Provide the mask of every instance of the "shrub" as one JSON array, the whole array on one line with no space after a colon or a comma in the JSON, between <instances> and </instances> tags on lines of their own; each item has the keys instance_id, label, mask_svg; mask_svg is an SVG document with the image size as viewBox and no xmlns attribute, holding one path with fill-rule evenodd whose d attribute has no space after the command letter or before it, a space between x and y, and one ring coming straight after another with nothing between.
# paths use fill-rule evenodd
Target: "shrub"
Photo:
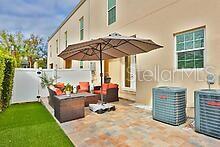
<instances>
[{"instance_id":1,"label":"shrub","mask_svg":"<svg viewBox=\"0 0 220 147\"><path fill-rule=\"evenodd\" d=\"M0 110L1 112L2 104L3 106L1 99L2 92L3 86L4 75L5 67L5 60L4 56L0 53Z\"/></svg>"},{"instance_id":2,"label":"shrub","mask_svg":"<svg viewBox=\"0 0 220 147\"><path fill-rule=\"evenodd\" d=\"M72 92L73 91L73 87L68 83L65 87L64 91L66 91L64 92L68 91Z\"/></svg>"},{"instance_id":3,"label":"shrub","mask_svg":"<svg viewBox=\"0 0 220 147\"><path fill-rule=\"evenodd\" d=\"M4 68L3 72L1 73L3 78L2 83L1 81L1 85L2 89L0 95L1 93L0 98L0 110L3 110L9 106L12 95L13 86L14 74L16 63L15 59L13 57L6 55L0 55L3 60Z\"/></svg>"}]
</instances>

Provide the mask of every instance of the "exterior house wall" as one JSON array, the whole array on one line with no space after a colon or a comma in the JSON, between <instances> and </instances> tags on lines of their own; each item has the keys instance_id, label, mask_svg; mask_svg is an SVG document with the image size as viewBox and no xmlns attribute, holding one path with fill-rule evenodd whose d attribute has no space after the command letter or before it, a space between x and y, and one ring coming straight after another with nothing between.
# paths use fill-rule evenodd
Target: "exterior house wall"
<instances>
[{"instance_id":1,"label":"exterior house wall","mask_svg":"<svg viewBox=\"0 0 220 147\"><path fill-rule=\"evenodd\" d=\"M79 31L80 26L79 21L83 16L84 22L84 41L89 39L89 1L85 1L75 13L69 18L55 34L52 38L49 39L48 46L52 45L52 47L51 49L53 53L53 58L48 57L48 68L50 63L57 63L59 69L60 68L64 68L65 63L64 60L58 57L57 58L56 49L56 41L58 38L59 42L59 53L60 53L66 48L65 45L65 32L67 31L68 40L67 38L68 45L70 45L74 43L80 42L80 38L79 36L80 32ZM75 66L79 66L79 62L77 61L73 61L73 65L72 63L73 68L79 68ZM48 53L50 53L50 48L48 48ZM89 64L85 64L86 68L88 65Z\"/></svg>"},{"instance_id":2,"label":"exterior house wall","mask_svg":"<svg viewBox=\"0 0 220 147\"><path fill-rule=\"evenodd\" d=\"M137 74L136 87L136 92L131 92L120 90L120 96L126 98L150 105L152 97L151 92L153 87L160 86L179 86L188 88L187 99L187 107L194 107L194 100L193 91L199 89L208 87L206 81L200 82L196 81L194 77L195 73L198 73L200 79L206 79L207 74L205 69L210 66L215 68L211 70L218 76L220 75L220 61L218 58L220 51L220 19L219 15L220 11L220 1L218 0L207 1L197 0L137 0L117 0L116 11L117 15L116 22L108 26L107 23L107 0L87 0L67 22L67 28L73 28L72 33L73 35L69 43L74 43L79 42L79 30L78 21L81 16L85 14L85 33L86 39L90 39L105 36L111 33L116 32L126 35L132 35L136 34L139 38L147 38L151 39L157 43L164 46L163 48L143 54L137 55L136 74ZM182 72L176 69L175 48L175 38L174 34L180 32L200 27L205 26L205 68L201 69L197 72L194 70L184 70L183 79L182 78ZM155 67L160 69L160 71L165 70L173 71L175 74L174 80L168 81L161 80L143 81L143 75L150 73L146 71L154 71ZM109 74L113 81L111 82L118 83L121 87L123 70L121 65L122 65L123 59L110 60L109 67ZM54 41L57 36L57 34L48 42L54 45ZM216 84L211 87L219 89L220 85L216 80ZM64 33L64 25L60 32ZM161 76L166 76L167 71ZM191 75L188 78L187 74ZM153 76L155 80L155 75Z\"/></svg>"},{"instance_id":3,"label":"exterior house wall","mask_svg":"<svg viewBox=\"0 0 220 147\"><path fill-rule=\"evenodd\" d=\"M219 53L219 40L220 38L218 26L219 26L220 20L218 16L220 5L220 1L212 1L211 3L206 1L192 0L194 1L188 0L184 1L178 1L160 9L152 12L145 17L126 26L121 29L121 32L127 32L130 30L134 30L139 33L138 37L149 38L164 46L164 48L160 50L155 51L145 54L137 55L137 70L138 78L137 82L136 101L144 102L150 105L152 96L151 93L152 87L166 85L175 86L179 86L188 88L187 103L187 107L193 107L194 102L194 98L193 94L194 90L208 87L206 81L202 82L197 82L194 77L196 70L183 70L187 73L192 75L188 78L185 73L182 81L182 72L176 70L175 65L176 64L175 57L175 43L173 34L178 32L185 31L190 29L199 27L204 26L206 27L205 60L205 67L211 66L215 68L215 72L219 75L219 66L220 61L216 58L216 53ZM161 69L175 71L175 80L166 82L161 80L149 82L142 81L143 71L148 70L154 71L155 65L159 66ZM205 68L197 73L201 79L206 79ZM213 87L220 88L217 81Z\"/></svg>"}]
</instances>

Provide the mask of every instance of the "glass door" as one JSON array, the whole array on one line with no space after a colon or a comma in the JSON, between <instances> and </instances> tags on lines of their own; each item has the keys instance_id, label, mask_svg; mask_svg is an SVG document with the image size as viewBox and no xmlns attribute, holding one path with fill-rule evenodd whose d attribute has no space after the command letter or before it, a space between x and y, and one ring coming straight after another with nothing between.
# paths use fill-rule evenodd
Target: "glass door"
<instances>
[{"instance_id":1,"label":"glass door","mask_svg":"<svg viewBox=\"0 0 220 147\"><path fill-rule=\"evenodd\" d=\"M136 57L137 56L134 55L130 56L124 57L123 61L122 70L122 90L132 91L136 91Z\"/></svg>"}]
</instances>

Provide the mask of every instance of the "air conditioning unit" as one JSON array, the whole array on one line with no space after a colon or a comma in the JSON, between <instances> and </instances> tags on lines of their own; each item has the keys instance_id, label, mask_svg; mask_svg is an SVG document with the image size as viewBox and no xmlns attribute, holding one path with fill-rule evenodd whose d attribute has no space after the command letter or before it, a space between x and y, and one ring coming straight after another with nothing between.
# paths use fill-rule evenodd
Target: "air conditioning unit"
<instances>
[{"instance_id":1,"label":"air conditioning unit","mask_svg":"<svg viewBox=\"0 0 220 147\"><path fill-rule=\"evenodd\" d=\"M220 90L212 90L206 89L208 90L203 90L195 91L195 101L194 99L195 105L195 130L198 132L211 136L218 138L220 138Z\"/></svg>"},{"instance_id":2,"label":"air conditioning unit","mask_svg":"<svg viewBox=\"0 0 220 147\"><path fill-rule=\"evenodd\" d=\"M185 111L186 105L186 91L188 91L184 88L174 87L159 87L157 88L153 88L153 119L166 123L173 125L179 125L185 123L186 119L186 109Z\"/></svg>"}]
</instances>

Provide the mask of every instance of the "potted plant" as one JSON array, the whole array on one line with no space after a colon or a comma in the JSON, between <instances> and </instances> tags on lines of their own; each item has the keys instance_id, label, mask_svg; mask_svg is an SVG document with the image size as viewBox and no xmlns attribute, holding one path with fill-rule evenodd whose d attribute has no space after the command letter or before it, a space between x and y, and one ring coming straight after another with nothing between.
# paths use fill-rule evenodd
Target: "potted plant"
<instances>
[{"instance_id":1,"label":"potted plant","mask_svg":"<svg viewBox=\"0 0 220 147\"><path fill-rule=\"evenodd\" d=\"M48 77L48 76L44 71L40 77L41 81L41 87L43 88L47 87L47 88L52 85L53 85L55 81L57 78L58 77L55 77L51 78L53 77Z\"/></svg>"},{"instance_id":2,"label":"potted plant","mask_svg":"<svg viewBox=\"0 0 220 147\"><path fill-rule=\"evenodd\" d=\"M49 102L50 106L54 108L54 104L53 100L54 94L53 90L50 88L49 88L51 85L52 87L57 78L56 76L52 77L50 77L44 72L43 71L40 77L41 81L41 87L43 88L47 88L49 93L49 97L47 98L49 98Z\"/></svg>"},{"instance_id":3,"label":"potted plant","mask_svg":"<svg viewBox=\"0 0 220 147\"><path fill-rule=\"evenodd\" d=\"M66 95L69 95L69 97L73 89L73 87L68 83L65 87L65 91Z\"/></svg>"}]
</instances>

